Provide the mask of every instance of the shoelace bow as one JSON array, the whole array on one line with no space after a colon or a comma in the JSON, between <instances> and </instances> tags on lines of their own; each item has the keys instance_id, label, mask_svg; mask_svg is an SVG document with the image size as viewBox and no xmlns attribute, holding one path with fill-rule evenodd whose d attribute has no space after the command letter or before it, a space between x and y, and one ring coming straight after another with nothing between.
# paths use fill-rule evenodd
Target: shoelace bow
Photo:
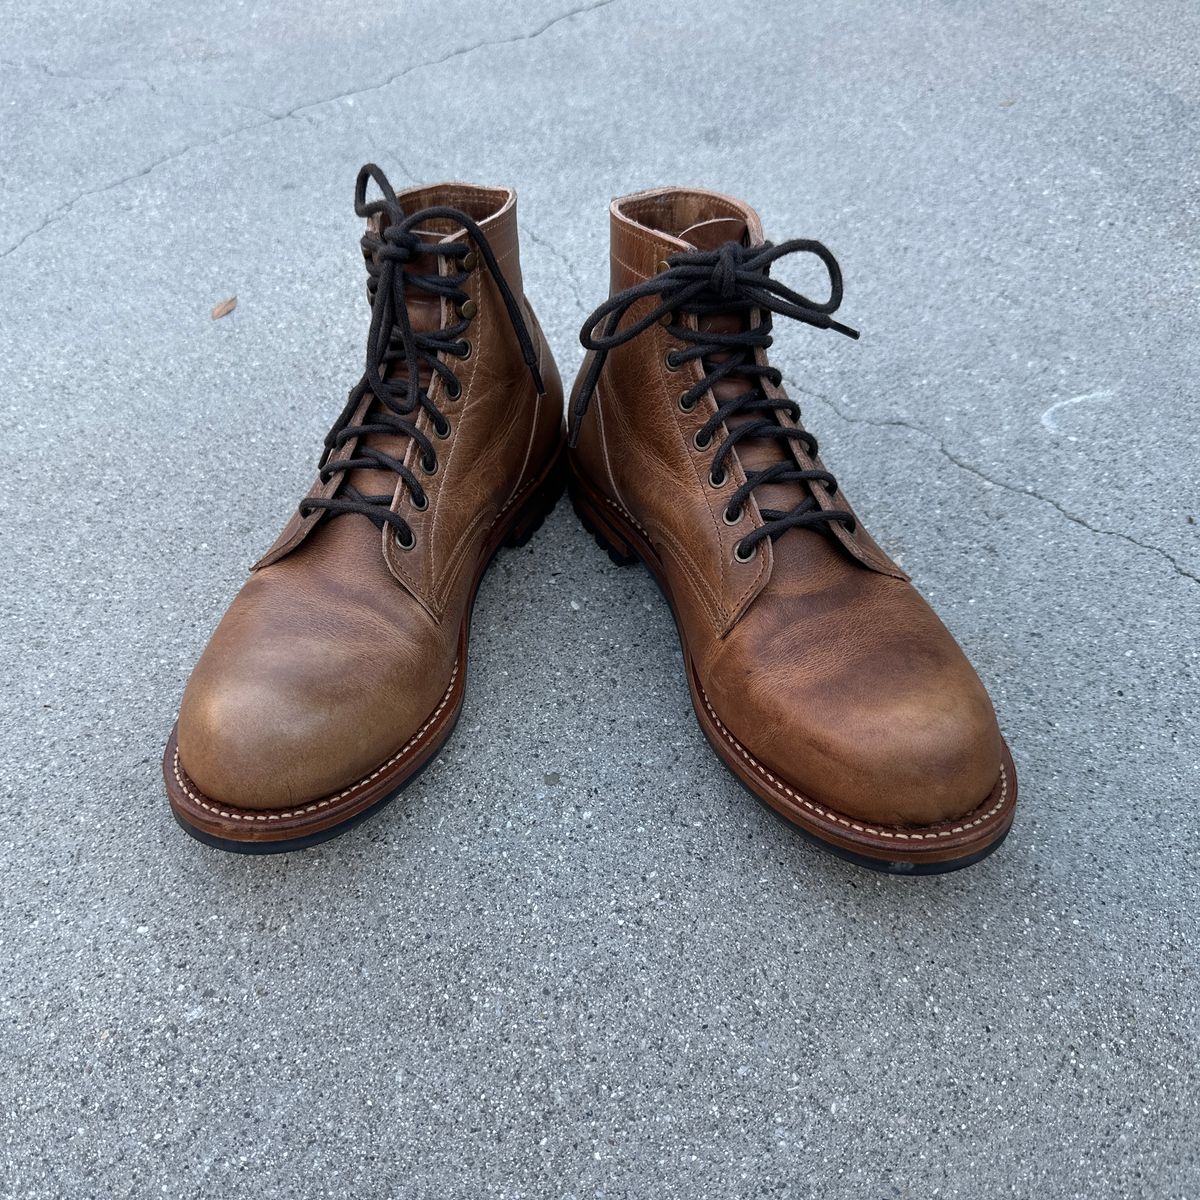
<instances>
[{"instance_id":1,"label":"shoelace bow","mask_svg":"<svg viewBox=\"0 0 1200 1200\"><path fill-rule=\"evenodd\" d=\"M440 356L468 357L472 348L464 336L475 314L461 315L461 306L470 298L462 287L479 259L486 266L504 302L515 335L539 395L545 393L534 340L485 234L469 215L451 206L432 206L406 215L382 169L369 163L360 170L356 184L355 213L364 219L385 212L389 221L381 234L367 233L362 239L372 306L364 374L326 438L318 473L323 483L340 474L343 481L329 498L306 498L300 505L301 517L322 508L330 518L349 513L366 515L379 529L390 523L399 546L408 549L416 543L410 524L390 508L395 494L365 495L346 481L347 473L357 468L392 470L404 482L415 509L423 511L429 499L419 477L400 460L372 446L357 445L349 457L330 461L346 443L374 434L403 435L418 444L420 467L427 477L437 471L437 451L430 437L416 424L422 410L428 413L437 437L448 437L451 423L430 398L430 386L440 376L449 401L461 396L461 387L453 370ZM408 288L445 298L460 310L460 319L444 328L426 332L414 329L408 309ZM443 218L464 229L475 250L465 241L446 242L423 239L416 227ZM452 260L459 269L445 275L414 272L409 265L424 255ZM361 423L351 424L354 414L367 394L375 398ZM384 198L367 202L366 189L373 179ZM429 368L429 388L421 385L422 366Z\"/></svg>"},{"instance_id":2,"label":"shoelace bow","mask_svg":"<svg viewBox=\"0 0 1200 1200\"><path fill-rule=\"evenodd\" d=\"M749 382L748 390L722 403L695 436L696 447L706 450L723 424L737 414L763 414L733 426L712 459L711 480L715 487L725 483L726 465L739 442L772 437L800 442L811 457L818 453L817 440L806 430L778 422L779 410L798 423L801 409L793 400L772 400L761 390L762 379L778 388L783 380L779 369L755 363L755 350L771 347L773 314L790 317L819 329L831 329L857 340L858 332L832 319L844 295L840 267L831 252L819 242L799 238L775 245L769 242L749 247L730 241L711 251L680 252L669 257L660 273L609 298L585 321L579 340L594 356L577 398L570 443L576 445L582 421L610 351L633 340L656 323L664 323L671 336L686 345L666 355L672 369L699 359L704 377L679 398L680 407L689 412L710 389L730 375ZM826 471L801 469L793 462L778 462L763 470L747 470L745 482L734 492L726 508L726 520L735 523L755 488L772 483L803 482L811 493L789 511L760 509L764 524L741 538L735 551L742 562L751 558L758 543L797 527L827 529L835 521L854 529L854 516L845 510L821 510L810 489L819 484L836 492L836 479ZM769 276L769 268L778 258L795 253L813 253L830 273L830 297L824 302L814 301ZM676 315L744 314L747 319L757 310L760 320L756 327L729 333L694 329L677 322ZM621 320L633 305L650 296L660 301L633 324L619 329ZM728 355L723 361L712 361L713 355Z\"/></svg>"}]
</instances>

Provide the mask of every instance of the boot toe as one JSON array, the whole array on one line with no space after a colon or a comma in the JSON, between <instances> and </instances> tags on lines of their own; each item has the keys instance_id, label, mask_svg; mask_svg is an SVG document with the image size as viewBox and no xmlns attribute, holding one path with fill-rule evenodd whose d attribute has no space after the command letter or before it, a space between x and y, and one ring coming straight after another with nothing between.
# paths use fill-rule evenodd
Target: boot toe
<instances>
[{"instance_id":1,"label":"boot toe","mask_svg":"<svg viewBox=\"0 0 1200 1200\"><path fill-rule=\"evenodd\" d=\"M812 678L762 679L723 699L721 719L752 756L806 798L846 816L888 826L930 826L959 818L979 807L998 784L1003 743L988 695L964 658L949 670L927 677L884 676L873 681L845 678L838 686L814 687Z\"/></svg>"},{"instance_id":2,"label":"boot toe","mask_svg":"<svg viewBox=\"0 0 1200 1200\"><path fill-rule=\"evenodd\" d=\"M285 810L329 793L341 780L333 752L337 747L322 736L308 704L287 702L277 686L249 680L223 680L218 687L199 680L189 685L182 704L177 729L180 766L205 797L239 808L258 810ZM314 750L324 744L329 750L324 756Z\"/></svg>"},{"instance_id":3,"label":"boot toe","mask_svg":"<svg viewBox=\"0 0 1200 1200\"><path fill-rule=\"evenodd\" d=\"M1000 735L989 703L979 704L978 697L943 695L922 696L913 701L882 701L860 717L857 727L824 732L824 755L813 755L812 765L797 763L801 779L808 775L813 798L846 815L891 826L932 826L967 815L985 801L997 783L1001 760Z\"/></svg>"}]
</instances>

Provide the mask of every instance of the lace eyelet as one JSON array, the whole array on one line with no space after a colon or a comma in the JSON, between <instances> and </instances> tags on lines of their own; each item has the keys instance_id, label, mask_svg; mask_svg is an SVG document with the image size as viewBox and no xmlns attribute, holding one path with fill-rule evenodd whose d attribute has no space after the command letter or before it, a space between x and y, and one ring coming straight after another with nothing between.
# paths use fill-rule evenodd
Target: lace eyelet
<instances>
[{"instance_id":1,"label":"lace eyelet","mask_svg":"<svg viewBox=\"0 0 1200 1200\"><path fill-rule=\"evenodd\" d=\"M738 506L735 510L728 507L722 513L723 520L726 525L733 526L737 525L741 521L743 514L742 506Z\"/></svg>"},{"instance_id":2,"label":"lace eyelet","mask_svg":"<svg viewBox=\"0 0 1200 1200\"><path fill-rule=\"evenodd\" d=\"M469 339L462 339L465 347L465 350L455 355L458 359L465 361L471 358L473 351L473 346Z\"/></svg>"},{"instance_id":3,"label":"lace eyelet","mask_svg":"<svg viewBox=\"0 0 1200 1200\"><path fill-rule=\"evenodd\" d=\"M460 307L459 311L461 316L465 319L469 320L474 318L478 311L478 303L473 299L469 297Z\"/></svg>"},{"instance_id":4,"label":"lace eyelet","mask_svg":"<svg viewBox=\"0 0 1200 1200\"><path fill-rule=\"evenodd\" d=\"M416 542L415 535L411 529L407 531L407 541L402 535L400 530L394 528L393 533L394 543L402 550L408 551L414 549Z\"/></svg>"},{"instance_id":5,"label":"lace eyelet","mask_svg":"<svg viewBox=\"0 0 1200 1200\"><path fill-rule=\"evenodd\" d=\"M464 257L461 264L464 270L468 273L474 271L478 264L479 257L476 251L470 250Z\"/></svg>"},{"instance_id":6,"label":"lace eyelet","mask_svg":"<svg viewBox=\"0 0 1200 1200\"><path fill-rule=\"evenodd\" d=\"M705 434L703 429L697 431L692 440L695 448L701 451L708 449L712 442L712 438L710 434Z\"/></svg>"},{"instance_id":7,"label":"lace eyelet","mask_svg":"<svg viewBox=\"0 0 1200 1200\"><path fill-rule=\"evenodd\" d=\"M719 489L723 487L727 480L729 474L722 468L719 473L715 470L710 472L709 481L710 486L715 489Z\"/></svg>"},{"instance_id":8,"label":"lace eyelet","mask_svg":"<svg viewBox=\"0 0 1200 1200\"><path fill-rule=\"evenodd\" d=\"M695 397L689 400L687 393L682 393L679 398L678 403L680 410L686 413L691 413L696 408L698 401Z\"/></svg>"},{"instance_id":9,"label":"lace eyelet","mask_svg":"<svg viewBox=\"0 0 1200 1200\"><path fill-rule=\"evenodd\" d=\"M664 364L667 370L673 373L678 371L682 364L676 361L675 352L670 350L664 357Z\"/></svg>"},{"instance_id":10,"label":"lace eyelet","mask_svg":"<svg viewBox=\"0 0 1200 1200\"><path fill-rule=\"evenodd\" d=\"M748 553L744 553L742 543L740 540L734 548L733 556L736 562L744 565L752 561L756 553L756 546L752 546Z\"/></svg>"},{"instance_id":11,"label":"lace eyelet","mask_svg":"<svg viewBox=\"0 0 1200 1200\"><path fill-rule=\"evenodd\" d=\"M426 511L429 505L428 495L422 491L419 503L415 494L410 493L410 500L415 511L420 512Z\"/></svg>"},{"instance_id":12,"label":"lace eyelet","mask_svg":"<svg viewBox=\"0 0 1200 1200\"><path fill-rule=\"evenodd\" d=\"M439 439L444 440L448 438L452 431L451 421L446 420L441 428L435 426L434 433Z\"/></svg>"},{"instance_id":13,"label":"lace eyelet","mask_svg":"<svg viewBox=\"0 0 1200 1200\"><path fill-rule=\"evenodd\" d=\"M455 381L452 390L449 384L446 385L444 390L446 398L451 401L455 401L462 397L462 385Z\"/></svg>"},{"instance_id":14,"label":"lace eyelet","mask_svg":"<svg viewBox=\"0 0 1200 1200\"><path fill-rule=\"evenodd\" d=\"M423 455L420 460L420 464L423 471L427 476L432 476L437 473L439 464L435 455L430 463Z\"/></svg>"}]
</instances>

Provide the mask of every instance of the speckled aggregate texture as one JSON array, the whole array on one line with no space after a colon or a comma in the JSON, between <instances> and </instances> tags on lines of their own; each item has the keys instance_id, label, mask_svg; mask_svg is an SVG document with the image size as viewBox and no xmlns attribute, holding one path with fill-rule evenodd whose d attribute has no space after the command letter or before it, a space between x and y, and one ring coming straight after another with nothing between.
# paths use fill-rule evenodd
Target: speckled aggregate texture
<instances>
[{"instance_id":1,"label":"speckled aggregate texture","mask_svg":"<svg viewBox=\"0 0 1200 1200\"><path fill-rule=\"evenodd\" d=\"M14 0L0 12L0 391L5 437L0 529L0 1195L7 1197L617 1198L856 1197L1177 1198L1200 1196L1197 978L1198 368L1200 11L1194 3L725 2L248 4L225 0ZM578 325L607 289L607 204L612 195L671 182L713 186L754 202L771 237L818 236L841 258L857 344L797 327L781 331L775 355L849 495L966 646L993 695L1021 774L1022 807L1007 845L970 871L924 880L880 878L815 851L753 802L715 760L691 713L672 621L646 572L616 570L562 505L527 548L503 553L481 588L464 716L448 748L400 802L345 837L308 853L249 860L200 847L172 823L158 763L189 670L229 598L309 483L320 441L359 372L367 321L351 185L370 158L400 182L461 178L518 188L526 283L568 379L579 365ZM818 277L785 265L793 284L820 289Z\"/></svg>"}]
</instances>

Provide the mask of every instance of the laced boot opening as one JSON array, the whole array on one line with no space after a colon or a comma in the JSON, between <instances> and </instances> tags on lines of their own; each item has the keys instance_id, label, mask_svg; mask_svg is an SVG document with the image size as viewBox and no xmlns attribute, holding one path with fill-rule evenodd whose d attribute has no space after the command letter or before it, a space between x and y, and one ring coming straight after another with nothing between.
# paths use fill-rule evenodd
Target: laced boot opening
<instances>
[{"instance_id":1,"label":"laced boot opening","mask_svg":"<svg viewBox=\"0 0 1200 1200\"><path fill-rule=\"evenodd\" d=\"M759 543L798 528L828 534L838 522L853 532L856 520L848 510L821 506L816 488L831 496L839 489L835 478L822 468L801 466L789 446L799 446L810 459L818 454L817 440L799 424L800 410L794 401L777 395L783 375L766 361L765 352L772 344L773 317L784 316L857 339L857 332L831 318L842 300L841 270L830 250L812 240L749 244L749 211L721 197L705 193L667 192L635 197L622 203L621 214L691 245L666 257L656 275L610 296L584 323L580 341L594 356L577 394L571 433L573 444L609 353L661 324L675 344L668 361L673 370L690 363L698 363L700 379L676 398L682 411L693 411L702 399L710 396L716 408L694 433L693 444L702 451L712 450L708 466L713 486L724 488L724 511L731 517L744 513L753 494L764 524L748 528L737 544L737 561L750 562ZM771 264L790 254L811 254L827 269L830 285L829 299L817 302L770 277ZM737 485L730 467L736 459L746 479ZM623 329L620 324L635 305L640 315Z\"/></svg>"},{"instance_id":2,"label":"laced boot opening","mask_svg":"<svg viewBox=\"0 0 1200 1200\"><path fill-rule=\"evenodd\" d=\"M465 287L475 271L485 270L493 280L538 393L544 392L534 343L521 308L479 223L501 210L512 196L504 190L449 185L415 190L398 197L380 168L368 163L359 173L355 196L355 212L369 222L362 243L371 313L365 371L326 439L318 474L323 483L336 482L330 495L305 499L300 506L301 517L320 510L324 521L350 514L363 515L380 529L390 525L395 542L403 549L413 549L416 534L402 512L392 508L399 484L417 512L429 507L425 482L438 471L438 441L448 437L454 423L440 405L450 406L462 394L454 360L466 360L473 350L467 335L479 307ZM367 187L374 182L383 199L367 200ZM443 304L449 309L448 323L443 325ZM417 449L408 463L410 443Z\"/></svg>"}]
</instances>

